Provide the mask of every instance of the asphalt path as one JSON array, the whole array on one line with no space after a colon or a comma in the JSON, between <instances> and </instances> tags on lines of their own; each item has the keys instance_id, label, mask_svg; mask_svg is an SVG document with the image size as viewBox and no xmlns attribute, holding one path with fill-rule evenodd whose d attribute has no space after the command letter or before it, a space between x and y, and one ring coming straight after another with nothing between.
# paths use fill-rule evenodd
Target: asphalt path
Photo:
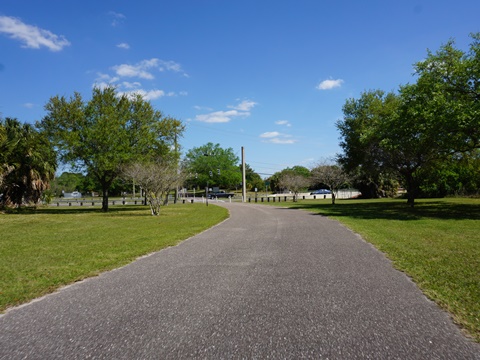
<instances>
[{"instance_id":1,"label":"asphalt path","mask_svg":"<svg viewBox=\"0 0 480 360\"><path fill-rule=\"evenodd\" d=\"M142 258L127 266L72 285L27 305L9 311L0 318L0 359L301 359L480 359L480 345L466 338L447 315L424 296L407 276L393 268L389 260L358 236L335 221L303 211L250 204L224 203L231 215L228 220L176 246Z\"/></svg>"}]
</instances>

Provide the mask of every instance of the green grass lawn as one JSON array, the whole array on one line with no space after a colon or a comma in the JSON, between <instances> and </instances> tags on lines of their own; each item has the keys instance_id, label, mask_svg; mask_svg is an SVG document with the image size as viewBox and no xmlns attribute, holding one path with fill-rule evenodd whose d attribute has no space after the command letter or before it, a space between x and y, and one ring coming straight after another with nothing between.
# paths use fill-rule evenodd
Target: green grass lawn
<instances>
[{"instance_id":1,"label":"green grass lawn","mask_svg":"<svg viewBox=\"0 0 480 360\"><path fill-rule=\"evenodd\" d=\"M323 214L338 220L350 228L387 255L393 262L395 267L409 275L418 285L426 295L452 314L454 320L464 328L471 336L480 342L480 199L451 198L443 199L418 200L413 209L407 206L405 200L337 200L337 204L332 206L330 200L312 201L306 200L295 203L275 203L270 205L295 207Z\"/></svg>"},{"instance_id":2,"label":"green grass lawn","mask_svg":"<svg viewBox=\"0 0 480 360\"><path fill-rule=\"evenodd\" d=\"M149 207L139 206L111 206L108 213L101 213L98 208L52 207L34 210L26 210L21 213L0 214L0 311L4 311L8 307L20 304L53 291L62 286L126 264L138 257L178 243L214 225L228 217L227 209L216 206L207 206L199 204L180 204L163 207L161 215L157 217L151 217Z\"/></svg>"},{"instance_id":3,"label":"green grass lawn","mask_svg":"<svg viewBox=\"0 0 480 360\"><path fill-rule=\"evenodd\" d=\"M16 214L0 214L0 312L8 307L20 304L50 292L61 286L126 264L140 256L175 244L225 219L228 215L224 208L199 204L177 204L162 208L162 216L152 217L148 208L139 206L125 206L111 207L109 213L102 213L96 208L52 207ZM449 199L419 200L413 209L407 206L404 200L338 200L334 206L327 200L305 200L297 202L268 203L269 205L295 207L322 214L339 220L385 253L393 261L394 266L411 276L425 294L451 313L456 322L480 342L480 199Z\"/></svg>"}]
</instances>

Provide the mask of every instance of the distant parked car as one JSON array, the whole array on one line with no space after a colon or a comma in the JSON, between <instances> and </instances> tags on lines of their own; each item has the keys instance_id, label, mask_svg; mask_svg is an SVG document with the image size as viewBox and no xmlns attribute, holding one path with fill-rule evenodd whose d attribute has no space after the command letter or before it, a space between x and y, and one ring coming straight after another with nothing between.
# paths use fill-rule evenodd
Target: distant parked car
<instances>
[{"instance_id":1,"label":"distant parked car","mask_svg":"<svg viewBox=\"0 0 480 360\"><path fill-rule=\"evenodd\" d=\"M328 194L331 194L331 191L327 189L318 189L320 190L316 190L310 193L310 195Z\"/></svg>"},{"instance_id":2,"label":"distant parked car","mask_svg":"<svg viewBox=\"0 0 480 360\"><path fill-rule=\"evenodd\" d=\"M71 196L74 198L81 198L82 196L82 194L80 192L76 191L75 191L71 193Z\"/></svg>"},{"instance_id":3,"label":"distant parked car","mask_svg":"<svg viewBox=\"0 0 480 360\"><path fill-rule=\"evenodd\" d=\"M228 193L222 190L221 190L217 192L210 192L208 193L208 197L211 199L224 197L225 198L232 197L232 198L236 195L233 193Z\"/></svg>"}]
</instances>

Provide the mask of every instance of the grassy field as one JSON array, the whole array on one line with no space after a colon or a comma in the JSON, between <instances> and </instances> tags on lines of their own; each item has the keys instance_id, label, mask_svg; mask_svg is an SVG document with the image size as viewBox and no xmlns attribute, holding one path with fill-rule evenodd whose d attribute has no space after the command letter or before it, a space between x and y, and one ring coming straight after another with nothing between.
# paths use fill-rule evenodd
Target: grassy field
<instances>
[{"instance_id":1,"label":"grassy field","mask_svg":"<svg viewBox=\"0 0 480 360\"><path fill-rule=\"evenodd\" d=\"M156 217L151 216L148 207L136 206L124 206L110 207L109 213L103 213L97 208L54 207L23 211L19 214L0 214L0 312L8 307L20 304L53 291L62 286L126 264L138 257L173 245L206 229L228 217L227 209L216 206L207 206L200 204L178 204L164 207L160 216Z\"/></svg>"},{"instance_id":2,"label":"grassy field","mask_svg":"<svg viewBox=\"0 0 480 360\"><path fill-rule=\"evenodd\" d=\"M337 200L337 204L332 206L330 200L309 201L269 204L300 208L322 214L338 220L350 228L387 255L393 262L395 267L409 275L418 285L426 295L452 314L453 319L474 338L480 342L480 199L453 198L447 199L418 200L414 208L406 206L405 200Z\"/></svg>"},{"instance_id":3,"label":"grassy field","mask_svg":"<svg viewBox=\"0 0 480 360\"><path fill-rule=\"evenodd\" d=\"M0 311L4 311L7 307L17 305L55 290L61 286L126 264L140 256L175 244L227 218L227 211L221 207L198 204L179 204L165 207L161 216L152 218L148 208L139 206L112 206L109 213L102 213L96 208L52 207L16 214L0 214ZM416 282L426 295L452 314L453 318L476 340L480 342L480 199L449 199L419 200L413 209L407 206L404 200L338 200L334 207L328 200L270 203L269 205L294 207L322 214L339 220L383 252L393 261L394 266L408 274Z\"/></svg>"}]
</instances>

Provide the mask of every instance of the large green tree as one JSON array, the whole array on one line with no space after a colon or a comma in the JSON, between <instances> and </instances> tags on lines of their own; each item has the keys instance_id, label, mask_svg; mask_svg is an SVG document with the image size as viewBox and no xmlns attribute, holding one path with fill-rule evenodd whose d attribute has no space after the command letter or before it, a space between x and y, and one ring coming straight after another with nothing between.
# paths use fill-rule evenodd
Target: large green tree
<instances>
[{"instance_id":1,"label":"large green tree","mask_svg":"<svg viewBox=\"0 0 480 360\"><path fill-rule=\"evenodd\" d=\"M418 78L415 83L400 87L399 94L387 94L377 91L363 93L359 99L348 100L344 107L344 118L337 123L342 136L341 145L344 151L339 160L348 171L367 176L378 182L387 175L395 175L407 190L408 203L412 206L431 174L445 168L445 164L478 148L480 144L480 36L472 35L473 41L468 52L456 49L452 40L435 53L428 52L427 59L415 65Z\"/></svg>"},{"instance_id":2,"label":"large green tree","mask_svg":"<svg viewBox=\"0 0 480 360\"><path fill-rule=\"evenodd\" d=\"M407 191L408 202L412 207L415 199L419 196L420 188L427 174L445 159L446 153L442 146L444 142L439 139L439 133L435 131L435 112L432 112L429 96L421 91L417 85L413 84L401 88L399 95L391 94L385 95L380 91L372 91L364 93L358 100L349 99L344 107L344 119L336 123L342 135L341 147L345 150L339 157L339 161L350 174L356 175L365 182L367 188L373 185L376 192L381 190L380 185L382 180L389 176L393 176L400 181Z\"/></svg>"},{"instance_id":3,"label":"large green tree","mask_svg":"<svg viewBox=\"0 0 480 360\"><path fill-rule=\"evenodd\" d=\"M40 199L43 192L49 188L51 179L53 180L56 168L56 157L53 148L44 134L40 133L30 124L23 124L15 118L7 118L4 120L0 120L0 166L0 194L2 194L0 202L3 205L9 205L18 207L25 203L31 203L36 204Z\"/></svg>"},{"instance_id":4,"label":"large green tree","mask_svg":"<svg viewBox=\"0 0 480 360\"><path fill-rule=\"evenodd\" d=\"M234 188L240 184L242 180L242 174L238 167L239 159L232 148L223 148L218 144L208 143L202 146L193 148L188 151L185 156L185 166L186 170L189 174L189 178L187 182L188 186L196 186L202 188L209 186L216 186L228 189Z\"/></svg>"},{"instance_id":5,"label":"large green tree","mask_svg":"<svg viewBox=\"0 0 480 360\"><path fill-rule=\"evenodd\" d=\"M392 93L386 93L380 90L370 90L362 93L358 99L347 99L343 107L343 118L336 123L341 135L340 145L344 152L338 156L338 162L351 176L354 186L359 189L363 196L369 198L375 198L381 196L391 182L392 176L391 172L385 165L385 150L381 144L384 123L397 112L399 104L398 96Z\"/></svg>"},{"instance_id":6,"label":"large green tree","mask_svg":"<svg viewBox=\"0 0 480 360\"><path fill-rule=\"evenodd\" d=\"M429 50L426 59L415 64L416 75L418 76L417 85L421 94L429 99L429 111L434 114L435 122L432 127L438 134L436 141L440 141L445 151L454 152L470 151L480 146L480 33L471 34L472 41L467 52L455 47L455 42L450 40L434 53Z\"/></svg>"},{"instance_id":7,"label":"large green tree","mask_svg":"<svg viewBox=\"0 0 480 360\"><path fill-rule=\"evenodd\" d=\"M47 114L37 126L44 131L55 145L62 161L71 165L75 169L83 170L95 177L97 181L101 184L103 197L102 210L107 212L109 192L111 186L125 164L141 159L158 156L168 157L177 162L177 152L173 150L177 137L183 133L184 128L180 121L169 117L164 117L160 111L154 109L151 104L139 95L130 96L124 95L119 95L113 87L94 88L92 98L86 102L78 92L68 99L62 96L52 97L45 107Z\"/></svg>"}]
</instances>

